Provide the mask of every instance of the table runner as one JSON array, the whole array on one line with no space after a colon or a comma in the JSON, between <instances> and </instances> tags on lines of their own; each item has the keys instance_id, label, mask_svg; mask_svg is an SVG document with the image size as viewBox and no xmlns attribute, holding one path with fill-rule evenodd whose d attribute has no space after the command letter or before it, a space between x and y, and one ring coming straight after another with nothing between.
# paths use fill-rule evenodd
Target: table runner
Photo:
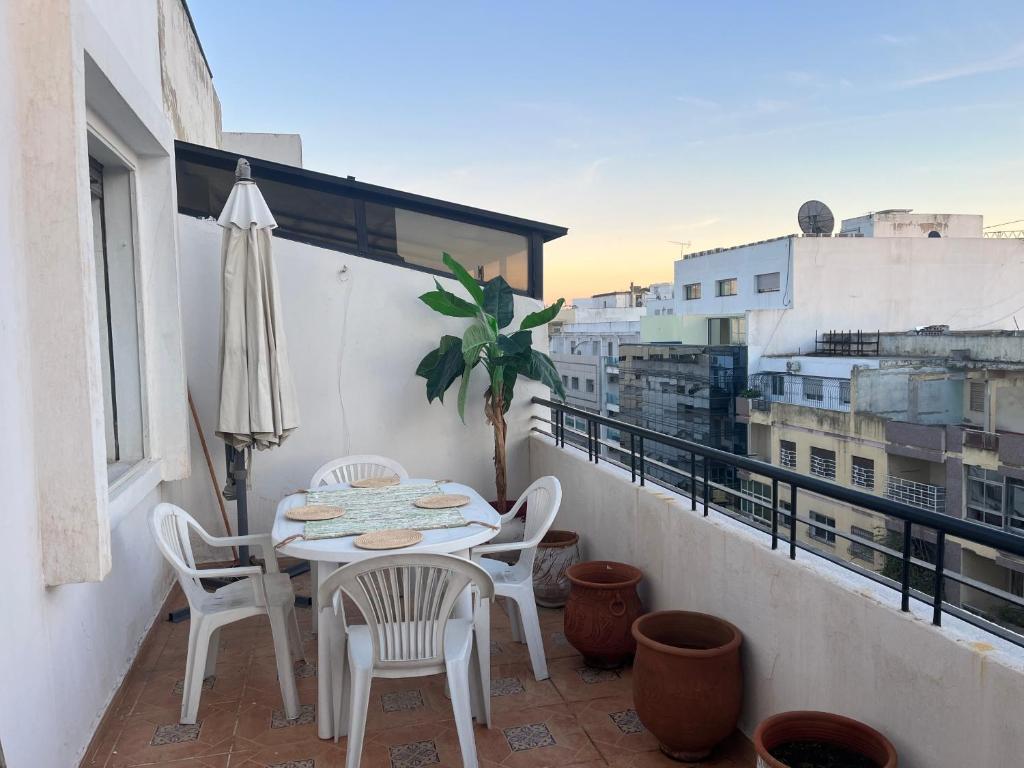
<instances>
[{"instance_id":1,"label":"table runner","mask_svg":"<svg viewBox=\"0 0 1024 768\"><path fill-rule=\"evenodd\" d=\"M346 511L342 517L323 521L309 521L304 524L303 538L307 540L333 538L397 528L424 530L461 527L468 524L459 508L435 510L424 510L414 506L415 499L444 493L437 483L413 485L401 485L370 489L317 490L306 492L307 505L339 505Z\"/></svg>"}]
</instances>

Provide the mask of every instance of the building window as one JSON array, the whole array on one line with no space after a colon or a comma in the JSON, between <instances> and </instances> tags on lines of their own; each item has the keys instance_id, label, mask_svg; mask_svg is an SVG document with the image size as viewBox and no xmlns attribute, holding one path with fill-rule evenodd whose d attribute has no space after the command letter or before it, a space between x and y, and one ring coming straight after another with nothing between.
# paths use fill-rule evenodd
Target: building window
<instances>
[{"instance_id":1,"label":"building window","mask_svg":"<svg viewBox=\"0 0 1024 768\"><path fill-rule=\"evenodd\" d=\"M740 488L741 492L752 498L741 497L740 502L741 511L752 518L755 523L771 526L771 508L772 496L771 485L753 480L740 480Z\"/></svg>"},{"instance_id":2,"label":"building window","mask_svg":"<svg viewBox=\"0 0 1024 768\"><path fill-rule=\"evenodd\" d=\"M984 413L985 409L985 392L986 386L984 382L969 382L969 410L976 413Z\"/></svg>"},{"instance_id":3,"label":"building window","mask_svg":"<svg viewBox=\"0 0 1024 768\"><path fill-rule=\"evenodd\" d=\"M966 498L967 518L1000 528L1004 527L1004 478L999 472L969 465L966 469Z\"/></svg>"},{"instance_id":4,"label":"building window","mask_svg":"<svg viewBox=\"0 0 1024 768\"><path fill-rule=\"evenodd\" d=\"M869 489L873 489L875 476L874 465L873 460L855 456L853 456L851 467L851 484L858 487Z\"/></svg>"},{"instance_id":5,"label":"building window","mask_svg":"<svg viewBox=\"0 0 1024 768\"><path fill-rule=\"evenodd\" d=\"M607 355L608 357L612 357L614 356L613 349L613 342L609 341L608 343L607 341Z\"/></svg>"},{"instance_id":6,"label":"building window","mask_svg":"<svg viewBox=\"0 0 1024 768\"><path fill-rule=\"evenodd\" d=\"M696 300L701 298L701 283L692 283L684 286L684 294L686 300Z\"/></svg>"},{"instance_id":7,"label":"building window","mask_svg":"<svg viewBox=\"0 0 1024 768\"><path fill-rule=\"evenodd\" d=\"M591 343L592 349L592 355L596 357L600 355L600 341L594 341Z\"/></svg>"},{"instance_id":8,"label":"building window","mask_svg":"<svg viewBox=\"0 0 1024 768\"><path fill-rule=\"evenodd\" d=\"M803 395L805 399L818 402L823 401L823 379L819 377L803 377Z\"/></svg>"},{"instance_id":9,"label":"building window","mask_svg":"<svg viewBox=\"0 0 1024 768\"><path fill-rule=\"evenodd\" d=\"M737 278L729 278L716 281L716 295L720 297L733 296L737 294Z\"/></svg>"},{"instance_id":10,"label":"building window","mask_svg":"<svg viewBox=\"0 0 1024 768\"><path fill-rule=\"evenodd\" d=\"M875 551L871 546L855 541L851 541L849 547L849 553L853 558L865 561L873 564L875 560ZM874 536L871 530L855 526L851 526L850 531L852 536L868 541L874 541Z\"/></svg>"},{"instance_id":11,"label":"building window","mask_svg":"<svg viewBox=\"0 0 1024 768\"><path fill-rule=\"evenodd\" d=\"M579 389L579 378L577 377L572 377L571 382L571 387L574 391Z\"/></svg>"},{"instance_id":12,"label":"building window","mask_svg":"<svg viewBox=\"0 0 1024 768\"><path fill-rule=\"evenodd\" d=\"M841 404L849 405L851 401L851 385L849 380L841 380L839 383L840 397Z\"/></svg>"},{"instance_id":13,"label":"building window","mask_svg":"<svg viewBox=\"0 0 1024 768\"><path fill-rule=\"evenodd\" d=\"M835 479L836 475L836 455L834 451L813 447L812 446L810 458L810 473L817 476L827 479Z\"/></svg>"},{"instance_id":14,"label":"building window","mask_svg":"<svg viewBox=\"0 0 1024 768\"><path fill-rule=\"evenodd\" d=\"M1008 479L1006 489L1006 506L1008 527L1016 532L1024 533L1024 482L1014 479Z\"/></svg>"},{"instance_id":15,"label":"building window","mask_svg":"<svg viewBox=\"0 0 1024 768\"><path fill-rule=\"evenodd\" d=\"M785 396L785 389L786 377L780 374L771 376L771 394L774 396Z\"/></svg>"},{"instance_id":16,"label":"building window","mask_svg":"<svg viewBox=\"0 0 1024 768\"><path fill-rule=\"evenodd\" d=\"M586 379L585 382L586 392L591 393L595 392L595 383L593 379Z\"/></svg>"},{"instance_id":17,"label":"building window","mask_svg":"<svg viewBox=\"0 0 1024 768\"><path fill-rule=\"evenodd\" d=\"M787 440L779 440L780 457L779 462L780 466L788 468L795 468L797 463L796 447L795 442Z\"/></svg>"},{"instance_id":18,"label":"building window","mask_svg":"<svg viewBox=\"0 0 1024 768\"><path fill-rule=\"evenodd\" d=\"M780 272L774 272L756 275L756 289L758 293L777 292L780 290Z\"/></svg>"},{"instance_id":19,"label":"building window","mask_svg":"<svg viewBox=\"0 0 1024 768\"><path fill-rule=\"evenodd\" d=\"M104 155L103 163L90 156L90 189L97 300L99 319L101 367L108 476L108 481L113 482L143 457L143 407L141 381L137 292L134 243L133 178L129 168ZM90 137L90 145L97 141Z\"/></svg>"},{"instance_id":20,"label":"building window","mask_svg":"<svg viewBox=\"0 0 1024 768\"><path fill-rule=\"evenodd\" d=\"M568 376L564 375L561 376L563 387L568 388L569 384Z\"/></svg>"},{"instance_id":21,"label":"building window","mask_svg":"<svg viewBox=\"0 0 1024 768\"><path fill-rule=\"evenodd\" d=\"M835 520L834 518L811 511L809 515L811 521L822 526L828 526L828 528L811 525L809 528L809 534L811 538L825 543L831 546L834 546L836 538L834 530L828 530L835 528Z\"/></svg>"}]
</instances>

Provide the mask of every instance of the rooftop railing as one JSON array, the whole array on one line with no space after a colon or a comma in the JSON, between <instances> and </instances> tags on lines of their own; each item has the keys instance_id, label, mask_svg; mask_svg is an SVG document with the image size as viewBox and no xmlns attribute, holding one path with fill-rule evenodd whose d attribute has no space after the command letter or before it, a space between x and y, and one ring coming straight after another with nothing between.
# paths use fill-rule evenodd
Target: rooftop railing
<instances>
[{"instance_id":1,"label":"rooftop railing","mask_svg":"<svg viewBox=\"0 0 1024 768\"><path fill-rule=\"evenodd\" d=\"M763 531L768 523L771 549L786 545L790 559L796 559L798 549L820 557L899 591L902 611L909 611L912 597L931 606L933 623L941 626L943 614L951 615L1024 647L1024 626L1014 621L999 623L946 601L949 583L957 585L957 590L972 589L1004 602L1015 615L1024 615L1024 598L948 569L945 562L946 540L973 543L1024 559L1024 537L847 487L828 481L589 412L537 396L532 402L550 409L550 419L535 415L534 420L548 427L534 426L533 431L554 438L556 445L587 451L588 459L596 464L603 460L629 471L631 481L642 486L649 482L689 495L691 510L697 511L699 502L706 518L712 510ZM892 535L882 540L855 534L800 514L799 491L804 491L891 518ZM847 542L861 553L879 552L886 567L879 573L799 540L798 531L812 532L818 536ZM755 474L771 482L771 502L711 478L738 475L742 472ZM645 451L652 446L676 450L682 458L671 463L651 459ZM614 443L600 439L600 426L616 430L619 439ZM584 423L585 430L566 428L566 415ZM652 475L651 469L679 478L677 483L667 482ZM744 514L740 504L749 509L752 504L759 508L758 515ZM735 501L735 510L721 503L726 498Z\"/></svg>"}]
</instances>

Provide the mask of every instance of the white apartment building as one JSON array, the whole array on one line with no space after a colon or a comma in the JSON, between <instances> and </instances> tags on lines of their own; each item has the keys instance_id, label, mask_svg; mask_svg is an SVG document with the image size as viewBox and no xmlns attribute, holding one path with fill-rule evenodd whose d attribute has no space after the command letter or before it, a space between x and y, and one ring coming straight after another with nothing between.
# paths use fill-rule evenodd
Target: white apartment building
<instances>
[{"instance_id":1,"label":"white apartment building","mask_svg":"<svg viewBox=\"0 0 1024 768\"><path fill-rule=\"evenodd\" d=\"M739 246L690 254L675 263L674 298L675 316L670 322L662 317L648 340L676 340L688 343L746 343L750 372L758 372L764 355L795 354L814 350L815 334L835 330L890 330L942 324L965 330L1014 329L1024 318L1024 240L984 238L982 216L953 214L915 214L902 209L875 213L843 221L839 236L788 236ZM655 325L650 317L644 325Z\"/></svg>"}]
</instances>

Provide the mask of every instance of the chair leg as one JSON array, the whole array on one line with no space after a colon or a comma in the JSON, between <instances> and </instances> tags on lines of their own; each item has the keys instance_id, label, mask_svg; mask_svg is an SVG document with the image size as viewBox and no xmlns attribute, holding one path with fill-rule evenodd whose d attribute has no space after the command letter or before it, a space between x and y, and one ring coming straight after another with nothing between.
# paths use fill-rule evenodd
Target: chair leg
<instances>
[{"instance_id":1,"label":"chair leg","mask_svg":"<svg viewBox=\"0 0 1024 768\"><path fill-rule=\"evenodd\" d=\"M320 583L319 578L319 561L311 560L310 563L311 605L312 616L311 617L311 630L314 635L318 634L319 620L318 587Z\"/></svg>"},{"instance_id":2,"label":"chair leg","mask_svg":"<svg viewBox=\"0 0 1024 768\"><path fill-rule=\"evenodd\" d=\"M205 621L191 618L189 657L186 668L186 677L184 681L184 694L180 722L184 724L192 724L196 723L211 636L215 630L209 630Z\"/></svg>"},{"instance_id":3,"label":"chair leg","mask_svg":"<svg viewBox=\"0 0 1024 768\"><path fill-rule=\"evenodd\" d=\"M488 601L481 601L477 608L474 631L474 650L472 664L475 660L476 666L471 676L476 683L474 687L478 692L483 712L482 723L490 728L491 720L490 677L491 677L490 660L490 618ZM478 722L482 721L478 716Z\"/></svg>"},{"instance_id":4,"label":"chair leg","mask_svg":"<svg viewBox=\"0 0 1024 768\"><path fill-rule=\"evenodd\" d=\"M462 755L464 768L478 768L478 761L473 729L473 722L470 701L470 679L468 659L446 663L447 678L450 690L452 706Z\"/></svg>"},{"instance_id":5,"label":"chair leg","mask_svg":"<svg viewBox=\"0 0 1024 768\"><path fill-rule=\"evenodd\" d=\"M332 656L331 667L331 683L333 700L334 720L334 739L336 743L347 734L348 726L348 699L343 695L351 683L348 678L346 638L343 630L339 629L334 632L341 635L341 639L331 649Z\"/></svg>"},{"instance_id":6,"label":"chair leg","mask_svg":"<svg viewBox=\"0 0 1024 768\"><path fill-rule=\"evenodd\" d=\"M204 673L204 679L215 674L218 655L220 644L220 629L219 627L211 633Z\"/></svg>"},{"instance_id":7,"label":"chair leg","mask_svg":"<svg viewBox=\"0 0 1024 768\"><path fill-rule=\"evenodd\" d=\"M289 645L292 661L304 660L308 665L309 661L306 657L300 629L298 624L296 612L293 605L287 612L287 622L289 637Z\"/></svg>"},{"instance_id":8,"label":"chair leg","mask_svg":"<svg viewBox=\"0 0 1024 768\"><path fill-rule=\"evenodd\" d=\"M271 626L278 674L286 717L290 719L296 719L299 715L299 704L297 690L291 656L286 616L286 609L282 607L268 607L268 616Z\"/></svg>"},{"instance_id":9,"label":"chair leg","mask_svg":"<svg viewBox=\"0 0 1024 768\"><path fill-rule=\"evenodd\" d=\"M349 709L349 719L346 764L346 768L359 768L361 759L372 678L371 670L356 669L350 662L347 666L351 677L351 689Z\"/></svg>"},{"instance_id":10,"label":"chair leg","mask_svg":"<svg viewBox=\"0 0 1024 768\"><path fill-rule=\"evenodd\" d=\"M524 595L522 601L516 601L519 608L520 625L529 651L535 677L539 682L549 677L543 643L543 638L536 606L531 591L530 595Z\"/></svg>"},{"instance_id":11,"label":"chair leg","mask_svg":"<svg viewBox=\"0 0 1024 768\"><path fill-rule=\"evenodd\" d=\"M516 601L511 597L505 597L505 605L509 620L511 633L515 641L520 643L525 642L522 625Z\"/></svg>"}]
</instances>

